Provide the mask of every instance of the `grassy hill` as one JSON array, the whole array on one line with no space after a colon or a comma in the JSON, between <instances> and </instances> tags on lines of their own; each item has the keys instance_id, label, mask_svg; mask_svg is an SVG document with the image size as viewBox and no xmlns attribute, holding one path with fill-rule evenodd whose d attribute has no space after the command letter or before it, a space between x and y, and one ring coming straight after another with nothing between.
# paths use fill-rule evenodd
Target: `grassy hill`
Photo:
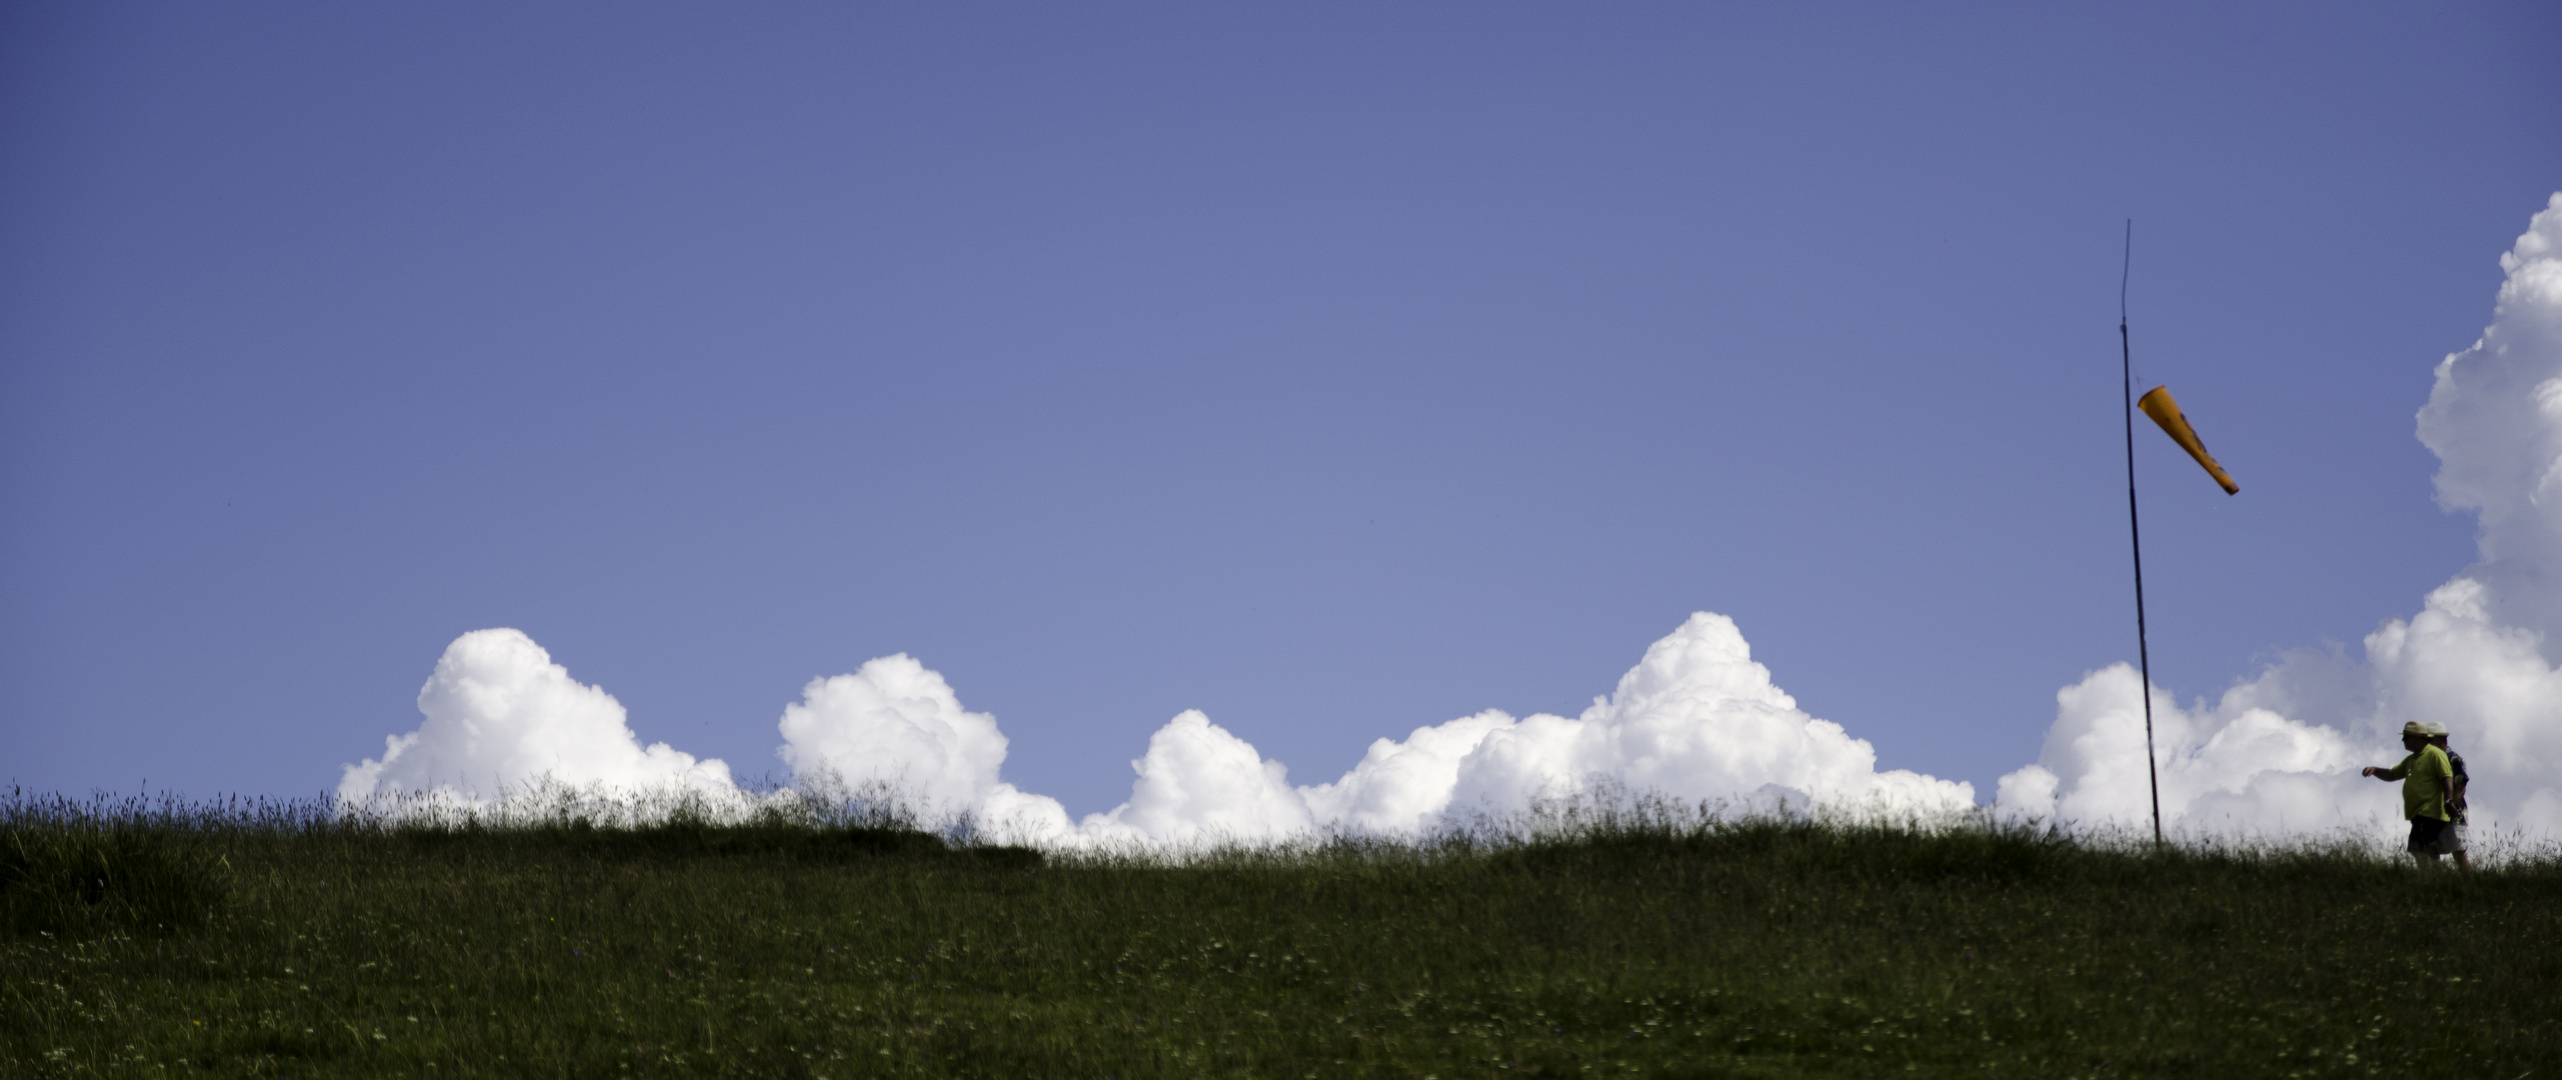
<instances>
[{"instance_id":1,"label":"grassy hill","mask_svg":"<svg viewBox=\"0 0 2562 1080\"><path fill-rule=\"evenodd\" d=\"M21 798L0 810L0 1074L11 1076L1077 1076L1936 1076L2101 1077L2562 1076L2562 861L2524 860L2470 878L2429 877L2346 851L2122 852L2023 831L1909 832L1636 815L1541 839L1453 836L1420 845L1347 843L1225 855L1184 866L962 846L883 823L419 828L334 819L312 807L74 807Z\"/></svg>"}]
</instances>

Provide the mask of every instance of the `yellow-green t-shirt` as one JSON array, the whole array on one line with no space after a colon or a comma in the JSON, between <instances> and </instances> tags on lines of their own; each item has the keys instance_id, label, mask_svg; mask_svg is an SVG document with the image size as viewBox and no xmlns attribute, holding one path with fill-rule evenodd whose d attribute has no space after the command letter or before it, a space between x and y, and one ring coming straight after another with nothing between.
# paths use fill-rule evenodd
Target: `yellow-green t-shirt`
<instances>
[{"instance_id":1,"label":"yellow-green t-shirt","mask_svg":"<svg viewBox=\"0 0 2562 1080\"><path fill-rule=\"evenodd\" d=\"M2450 820L2446 803L2452 791L2453 770L2445 752L2433 745L2426 745L2387 772L2387 778L2404 780L2402 792L2406 819L2429 818L2442 821Z\"/></svg>"}]
</instances>

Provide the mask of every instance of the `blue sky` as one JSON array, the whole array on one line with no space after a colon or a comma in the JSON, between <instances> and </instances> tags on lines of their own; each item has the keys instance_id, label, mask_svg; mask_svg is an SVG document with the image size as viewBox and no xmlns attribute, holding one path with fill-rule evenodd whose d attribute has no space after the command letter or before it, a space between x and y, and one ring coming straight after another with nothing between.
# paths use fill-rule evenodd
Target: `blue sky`
<instances>
[{"instance_id":1,"label":"blue sky","mask_svg":"<svg viewBox=\"0 0 2562 1080\"><path fill-rule=\"evenodd\" d=\"M1877 746L1882 764L1989 785L2036 754L2062 686L2132 655L2116 329L2121 228L2134 218L2133 327L2138 378L2169 385L2244 490L2228 499L2157 432L2139 431L2155 678L2186 696L2216 693L2292 648L2354 643L2473 558L2472 522L2437 509L2413 423L2437 361L2481 332L2508 244L2562 180L2562 13L2549 5L1643 5L693 6L16 4L0 12L0 762L28 789L316 794L417 719L417 687L456 634L512 625L628 706L635 731L752 774L775 769L776 719L806 681L904 650L936 670L1013 740L1005 778L1087 812L1119 800L1150 731L1195 707L1311 782L1340 774L1373 739L1489 708L1575 712L1695 609L1733 615L1780 687Z\"/></svg>"}]
</instances>

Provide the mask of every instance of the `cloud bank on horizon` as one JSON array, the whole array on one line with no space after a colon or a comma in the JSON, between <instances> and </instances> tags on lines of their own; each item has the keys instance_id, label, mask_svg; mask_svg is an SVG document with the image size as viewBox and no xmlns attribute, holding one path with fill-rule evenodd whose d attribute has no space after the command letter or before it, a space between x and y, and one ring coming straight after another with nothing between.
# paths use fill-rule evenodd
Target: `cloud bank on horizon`
<instances>
[{"instance_id":1,"label":"cloud bank on horizon","mask_svg":"<svg viewBox=\"0 0 2562 1080\"><path fill-rule=\"evenodd\" d=\"M1763 807L1817 807L1858 817L1913 818L1974 808L1973 787L1902 770L1879 771L1871 744L1803 711L1772 680L1731 618L1701 611L1652 646L1611 693L1574 718L1485 711L1374 742L1360 763L1332 782L1293 787L1284 767L1196 710L1179 714L1151 736L1126 803L1074 821L1059 802L1000 780L1007 741L992 716L967 711L942 676L902 653L808 684L780 718L781 756L801 785L891 786L930 819L965 815L993 837L1056 846L1273 840L1325 829L1394 834L1424 830L1463 814L1509 812L1606 788ZM2418 435L2441 459L2436 491L2444 508L2478 514L2480 559L2426 597L2422 611L2368 634L2362 663L2306 649L2191 709L2152 687L2165 820L2183 833L2280 835L2380 829L2399 815L2393 788L2356 776L2357 766L2397 759L2392 732L2408 719L2447 723L2471 766L2476 826L2562 837L2562 830L2562 406L2562 193L2556 193L2507 255L2493 322L2477 343L2441 361ZM447 804L479 804L545 781L585 787L739 796L725 763L638 741L611 695L578 682L522 632L495 628L466 633L449 646L420 695L421 727L387 740L384 756L347 767L338 794L351 803L417 792ZM2139 676L2120 662L2058 692L2058 713L2037 761L2000 778L1994 812L2095 826L2132 825L2149 817Z\"/></svg>"},{"instance_id":2,"label":"cloud bank on horizon","mask_svg":"<svg viewBox=\"0 0 2562 1080\"><path fill-rule=\"evenodd\" d=\"M1652 647L1611 694L1573 718L1488 711L1375 742L1352 770L1330 783L1293 787L1284 767L1194 709L1174 717L1151 737L1126 803L1075 821L1057 800L1020 790L998 778L1008 743L992 716L968 711L942 676L905 654L870 660L853 673L812 680L780 719L781 755L802 789L892 789L928 821L966 817L990 837L1054 846L1148 845L1277 840L1325 829L1390 834L1428 830L1453 815L1506 812L1608 786L1690 800L1722 800L1767 807L1820 805L1853 815L1897 817L1961 812L1975 805L1972 785L1877 767L1872 745L1802 711L1769 677L1730 618L1701 612ZM718 799L743 798L723 762L698 760L660 743L643 748L609 693L578 682L521 631L493 628L465 634L450 645L420 697L421 729L387 740L385 757L348 767L338 795L351 802L424 792L436 806L487 803L543 783L633 791L676 789Z\"/></svg>"}]
</instances>

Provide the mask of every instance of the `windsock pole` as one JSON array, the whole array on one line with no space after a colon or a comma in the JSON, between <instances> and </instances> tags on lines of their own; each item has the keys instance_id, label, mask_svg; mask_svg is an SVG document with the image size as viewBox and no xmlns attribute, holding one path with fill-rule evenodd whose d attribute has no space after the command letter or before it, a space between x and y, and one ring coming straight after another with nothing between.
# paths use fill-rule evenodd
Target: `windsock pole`
<instances>
[{"instance_id":1,"label":"windsock pole","mask_svg":"<svg viewBox=\"0 0 2562 1080\"><path fill-rule=\"evenodd\" d=\"M2145 744L2154 836L2157 848L2164 843L2154 745L2154 728L2150 697L2149 657L2143 598L2133 443L2134 396L2132 392L2131 355L2126 310L2127 275L2131 272L2131 222L2129 218L2126 228L2125 254L2121 280L2121 353L2125 414L2130 533L2132 545L2142 698L2145 722Z\"/></svg>"}]
</instances>

